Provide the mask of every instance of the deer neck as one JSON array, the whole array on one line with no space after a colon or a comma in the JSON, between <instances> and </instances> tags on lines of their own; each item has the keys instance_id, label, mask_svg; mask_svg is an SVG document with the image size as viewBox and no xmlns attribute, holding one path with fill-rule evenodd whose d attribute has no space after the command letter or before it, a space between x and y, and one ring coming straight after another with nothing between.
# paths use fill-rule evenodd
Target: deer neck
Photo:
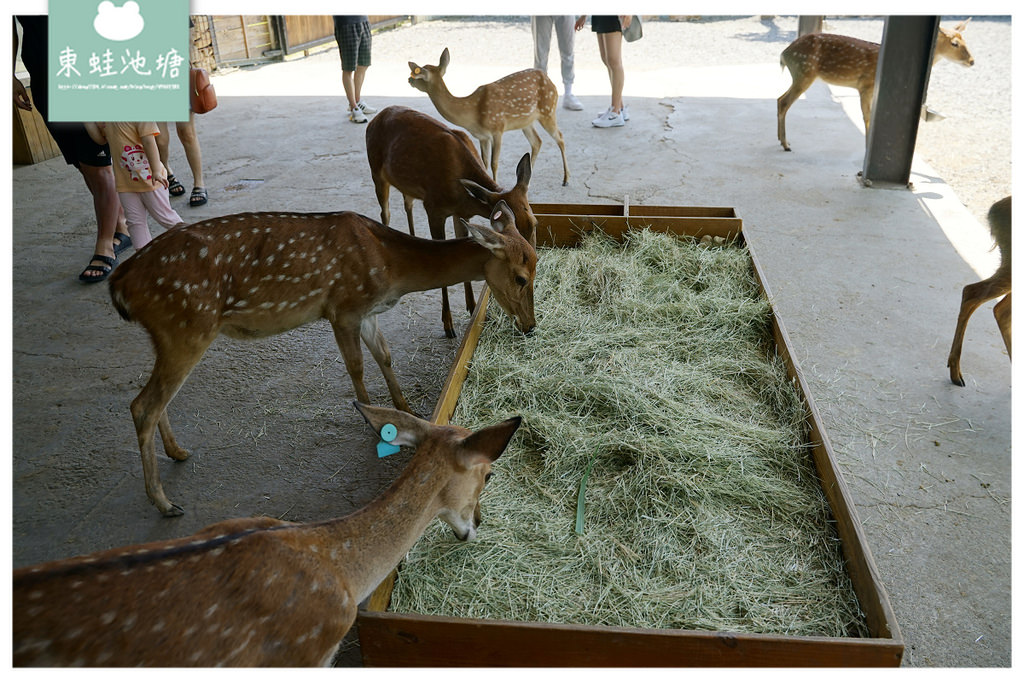
<instances>
[{"instance_id":1,"label":"deer neck","mask_svg":"<svg viewBox=\"0 0 1024 683\"><path fill-rule=\"evenodd\" d=\"M401 275L401 281L396 283L402 294L439 288L465 282L484 280L484 265L491 256L490 252L470 238L462 238L450 240L431 240L409 237L395 231L391 231L400 239L390 247L389 254L393 269Z\"/></svg>"},{"instance_id":2,"label":"deer neck","mask_svg":"<svg viewBox=\"0 0 1024 683\"><path fill-rule=\"evenodd\" d=\"M317 525L323 543L352 598L359 602L365 599L398 564L439 512L438 495L448 479L447 460L421 447L398 479L387 491L364 508L343 518Z\"/></svg>"},{"instance_id":3,"label":"deer neck","mask_svg":"<svg viewBox=\"0 0 1024 683\"><path fill-rule=\"evenodd\" d=\"M475 128L477 109L477 98L472 95L465 97L454 97L442 79L437 85L429 90L428 95L434 105L442 116L449 121L466 128Z\"/></svg>"}]
</instances>

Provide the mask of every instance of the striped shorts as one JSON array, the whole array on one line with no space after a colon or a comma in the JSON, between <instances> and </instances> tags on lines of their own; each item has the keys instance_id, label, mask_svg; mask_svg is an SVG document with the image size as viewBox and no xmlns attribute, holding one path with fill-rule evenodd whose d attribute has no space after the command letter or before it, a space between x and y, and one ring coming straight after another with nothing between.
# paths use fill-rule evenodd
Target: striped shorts
<instances>
[{"instance_id":1,"label":"striped shorts","mask_svg":"<svg viewBox=\"0 0 1024 683\"><path fill-rule=\"evenodd\" d=\"M335 35L339 48L343 71L355 71L357 66L369 67L371 63L371 33L368 21L353 24L339 24L335 26Z\"/></svg>"}]
</instances>

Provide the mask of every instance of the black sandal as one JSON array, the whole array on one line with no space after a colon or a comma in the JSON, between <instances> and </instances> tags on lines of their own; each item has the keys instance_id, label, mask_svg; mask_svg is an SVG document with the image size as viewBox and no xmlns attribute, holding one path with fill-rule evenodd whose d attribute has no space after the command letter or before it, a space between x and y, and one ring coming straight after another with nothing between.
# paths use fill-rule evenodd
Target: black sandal
<instances>
[{"instance_id":1,"label":"black sandal","mask_svg":"<svg viewBox=\"0 0 1024 683\"><path fill-rule=\"evenodd\" d=\"M168 178L168 190L170 195L175 197L183 195L186 191L184 186L176 178L172 173Z\"/></svg>"},{"instance_id":2,"label":"black sandal","mask_svg":"<svg viewBox=\"0 0 1024 683\"><path fill-rule=\"evenodd\" d=\"M113 245L115 257L116 257L121 253L132 246L132 242L131 237L127 234L115 232L114 239L120 241Z\"/></svg>"},{"instance_id":3,"label":"black sandal","mask_svg":"<svg viewBox=\"0 0 1024 683\"><path fill-rule=\"evenodd\" d=\"M205 189L206 188L194 187L190 196L189 203L189 207L197 207L206 204L208 200L208 195Z\"/></svg>"},{"instance_id":4,"label":"black sandal","mask_svg":"<svg viewBox=\"0 0 1024 683\"><path fill-rule=\"evenodd\" d=\"M117 259L98 254L94 254L89 263L79 276L79 280L85 283L96 283L105 280L116 264ZM100 271L101 275L85 275L90 271ZM93 265L91 261L101 261L104 265Z\"/></svg>"}]
</instances>

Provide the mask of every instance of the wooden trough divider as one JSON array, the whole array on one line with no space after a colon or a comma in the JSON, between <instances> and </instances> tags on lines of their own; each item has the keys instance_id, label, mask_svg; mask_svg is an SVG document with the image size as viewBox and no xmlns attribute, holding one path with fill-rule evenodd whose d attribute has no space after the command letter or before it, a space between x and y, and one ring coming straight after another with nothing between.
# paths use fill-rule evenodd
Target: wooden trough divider
<instances>
[{"instance_id":1,"label":"wooden trough divider","mask_svg":"<svg viewBox=\"0 0 1024 683\"><path fill-rule=\"evenodd\" d=\"M838 638L685 630L652 629L475 619L387 612L397 568L360 608L358 623L364 666L377 666L899 666L905 645L858 517L818 411L798 363L792 356L790 338L772 305L772 330L776 349L808 412L807 427L812 459L835 520L847 569L871 636ZM707 235L746 242L756 280L769 304L774 300L753 248L742 234L742 221L733 208L707 207L629 206L628 199L621 205L532 204L538 223L538 245L549 247L572 247L588 232L598 228L617 238L633 228L700 238ZM436 424L447 424L452 416L485 320L489 293L485 287L459 348L432 417Z\"/></svg>"}]
</instances>

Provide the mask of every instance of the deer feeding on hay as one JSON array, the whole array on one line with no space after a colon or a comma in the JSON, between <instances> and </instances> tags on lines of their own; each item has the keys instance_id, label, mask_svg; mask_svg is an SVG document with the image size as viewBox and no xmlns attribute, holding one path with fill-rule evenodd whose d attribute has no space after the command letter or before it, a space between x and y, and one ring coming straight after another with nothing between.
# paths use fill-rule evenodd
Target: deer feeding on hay
<instances>
[{"instance_id":1,"label":"deer feeding on hay","mask_svg":"<svg viewBox=\"0 0 1024 683\"><path fill-rule=\"evenodd\" d=\"M156 463L154 434L158 426L166 454L174 460L185 460L190 454L177 444L165 409L215 338L222 334L242 340L275 335L325 317L330 323L359 401L370 402L364 383L360 339L369 349L384 376L395 407L410 411L393 371L389 348L377 325L377 315L392 308L403 295L468 281L485 280L497 301L524 334L534 328L533 287L537 258L535 250L515 227L512 211L501 201L492 210L490 225L464 224L471 237L439 241L408 236L355 213L244 213L216 218L164 233L117 269L109 280L111 297L122 318L143 325L153 342L155 361L151 377L131 405L142 460L147 496L165 517L183 514L182 508L170 502L163 491Z\"/></svg>"}]
</instances>

